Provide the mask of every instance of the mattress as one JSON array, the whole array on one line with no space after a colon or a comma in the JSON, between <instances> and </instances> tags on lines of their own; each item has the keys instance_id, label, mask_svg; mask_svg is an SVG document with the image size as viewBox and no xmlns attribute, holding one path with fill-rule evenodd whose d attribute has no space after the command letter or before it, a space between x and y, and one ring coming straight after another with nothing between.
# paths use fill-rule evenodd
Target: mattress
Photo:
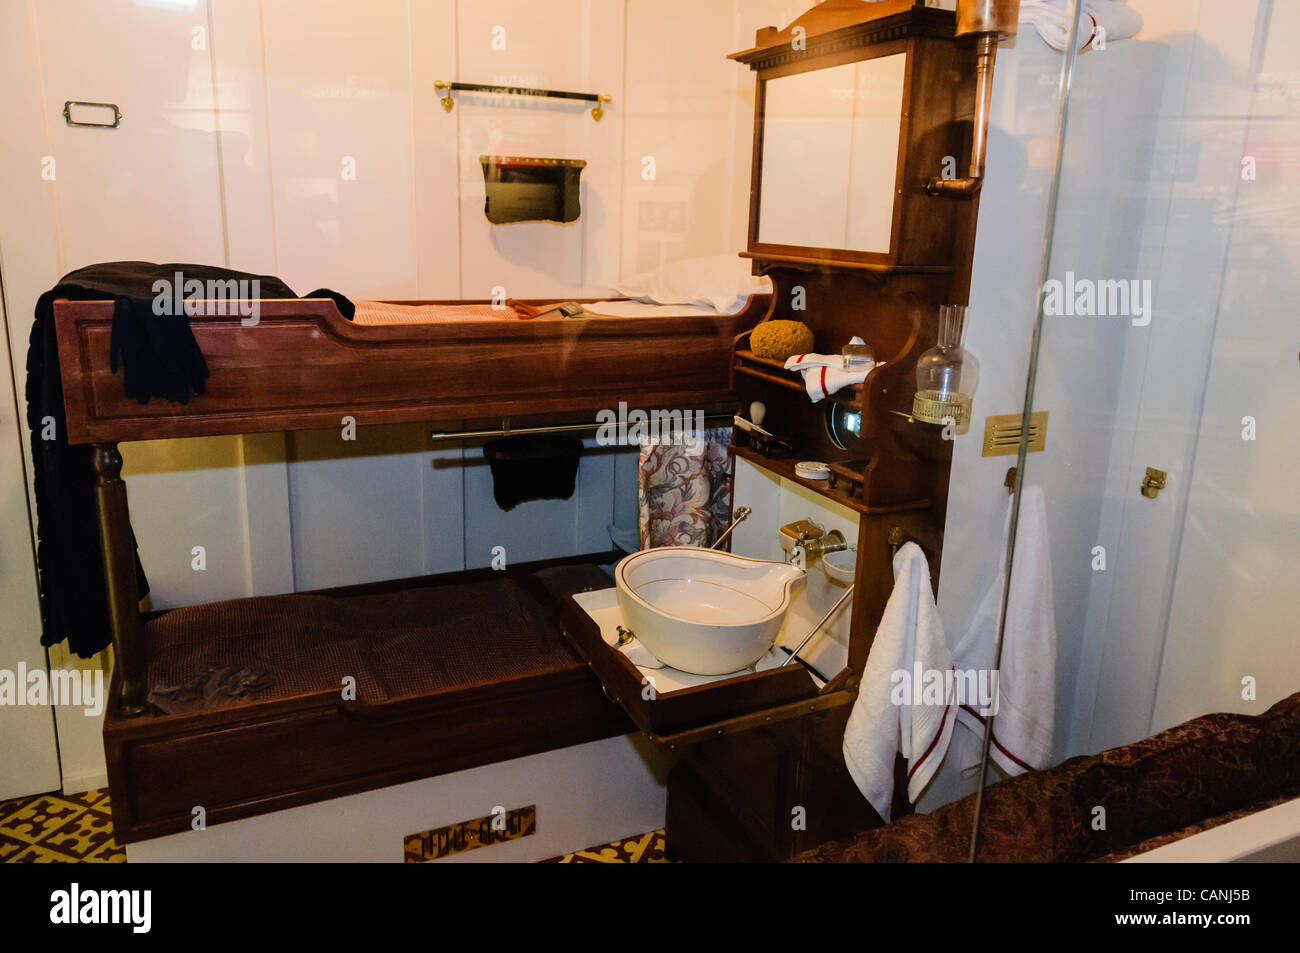
<instances>
[{"instance_id":1,"label":"mattress","mask_svg":"<svg viewBox=\"0 0 1300 953\"><path fill-rule=\"evenodd\" d=\"M357 301L354 324L366 326L382 326L497 321L541 320L545 321L566 319L552 317L532 319L526 318L511 307L498 308L488 304L433 304L411 305L379 301ZM709 307L686 305L661 305L626 299L583 303L584 312L593 316L630 318L653 317L714 316L720 313Z\"/></svg>"},{"instance_id":2,"label":"mattress","mask_svg":"<svg viewBox=\"0 0 1300 953\"><path fill-rule=\"evenodd\" d=\"M325 690L341 690L352 677L358 701L370 703L537 674L571 666L577 661L550 613L525 585L509 577L476 582L458 582L369 594L300 593L240 599L169 610L144 623L149 701L164 712L173 713L264 702ZM594 567L582 567L598 580L606 578Z\"/></svg>"}]
</instances>

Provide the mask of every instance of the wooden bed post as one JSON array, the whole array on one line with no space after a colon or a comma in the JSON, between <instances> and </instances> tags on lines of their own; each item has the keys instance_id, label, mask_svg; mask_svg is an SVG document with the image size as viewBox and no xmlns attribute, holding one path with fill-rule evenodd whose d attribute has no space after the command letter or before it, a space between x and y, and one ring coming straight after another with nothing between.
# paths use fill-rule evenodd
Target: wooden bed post
<instances>
[{"instance_id":1,"label":"wooden bed post","mask_svg":"<svg viewBox=\"0 0 1300 953\"><path fill-rule=\"evenodd\" d=\"M143 712L146 691L143 640L141 629L133 537L130 526L126 486L121 477L122 460L116 443L94 444L93 466L96 477L95 489L101 550L103 558L110 621L120 688L119 697L115 700L122 715L137 715Z\"/></svg>"}]
</instances>

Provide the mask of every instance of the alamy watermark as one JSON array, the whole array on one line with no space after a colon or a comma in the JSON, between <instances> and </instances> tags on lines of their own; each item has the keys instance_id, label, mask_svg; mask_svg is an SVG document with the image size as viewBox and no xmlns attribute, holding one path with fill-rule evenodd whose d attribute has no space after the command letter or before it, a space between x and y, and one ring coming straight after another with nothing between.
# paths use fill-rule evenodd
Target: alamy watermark
<instances>
[{"instance_id":1,"label":"alamy watermark","mask_svg":"<svg viewBox=\"0 0 1300 953\"><path fill-rule=\"evenodd\" d=\"M898 669L891 674L891 703L897 706L943 706L954 705L976 709L981 716L989 717L998 714L998 671L981 669L958 670L954 667L947 670L924 669L918 660L912 670Z\"/></svg>"},{"instance_id":2,"label":"alamy watermark","mask_svg":"<svg viewBox=\"0 0 1300 953\"><path fill-rule=\"evenodd\" d=\"M148 889L83 889L78 882L72 882L67 890L56 890L51 893L50 923L57 925L127 925L137 934L151 932L152 891Z\"/></svg>"},{"instance_id":3,"label":"alamy watermark","mask_svg":"<svg viewBox=\"0 0 1300 953\"><path fill-rule=\"evenodd\" d=\"M1152 311L1152 283L1150 279L1077 279L1073 271L1066 271L1065 280L1049 279L1043 285L1043 313L1049 316L1129 316L1134 327L1144 327L1150 324Z\"/></svg>"},{"instance_id":4,"label":"alamy watermark","mask_svg":"<svg viewBox=\"0 0 1300 953\"><path fill-rule=\"evenodd\" d=\"M601 446L637 444L643 446L654 444L684 446L689 455L698 455L704 452L707 443L704 411L654 409L649 411L638 409L629 410L626 402L620 402L617 410L605 409L598 411L596 418L598 425L596 443Z\"/></svg>"},{"instance_id":5,"label":"alamy watermark","mask_svg":"<svg viewBox=\"0 0 1300 953\"><path fill-rule=\"evenodd\" d=\"M159 316L199 315L208 316L240 316L242 326L256 326L260 320L260 279L209 279L205 282L195 278L186 279L178 270L171 279L158 279L151 285L155 296L152 303L153 314Z\"/></svg>"},{"instance_id":6,"label":"alamy watermark","mask_svg":"<svg viewBox=\"0 0 1300 953\"><path fill-rule=\"evenodd\" d=\"M96 717L103 713L105 705L104 674L101 669L56 669L50 672L41 667L28 670L25 662L19 662L16 670L0 669L0 706L36 706L81 707L85 716Z\"/></svg>"}]
</instances>

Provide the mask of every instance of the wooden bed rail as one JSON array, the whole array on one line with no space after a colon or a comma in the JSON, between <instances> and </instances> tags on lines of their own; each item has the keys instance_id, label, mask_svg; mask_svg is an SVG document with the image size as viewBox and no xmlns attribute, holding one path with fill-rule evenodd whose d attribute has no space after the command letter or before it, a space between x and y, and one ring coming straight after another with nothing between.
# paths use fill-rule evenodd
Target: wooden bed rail
<instances>
[{"instance_id":1,"label":"wooden bed rail","mask_svg":"<svg viewBox=\"0 0 1300 953\"><path fill-rule=\"evenodd\" d=\"M727 400L731 343L737 333L757 322L767 310L769 295L754 295L739 314L625 318L613 317L452 322L416 325L360 326L344 319L330 299L260 300L256 325L245 326L238 315L191 317L195 337L211 371L205 392L182 406L158 398L143 405L124 396L121 378L109 368L109 351L113 306L112 301L56 301L54 307L70 444L334 428L348 415L359 425L570 412L634 406L695 409Z\"/></svg>"}]
</instances>

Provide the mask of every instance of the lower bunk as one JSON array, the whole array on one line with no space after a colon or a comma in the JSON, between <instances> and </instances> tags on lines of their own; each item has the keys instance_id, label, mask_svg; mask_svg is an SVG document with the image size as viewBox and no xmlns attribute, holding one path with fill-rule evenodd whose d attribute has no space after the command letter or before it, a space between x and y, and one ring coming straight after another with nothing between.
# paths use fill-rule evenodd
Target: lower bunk
<instances>
[{"instance_id":1,"label":"lower bunk","mask_svg":"<svg viewBox=\"0 0 1300 953\"><path fill-rule=\"evenodd\" d=\"M117 841L132 842L604 739L636 730L563 637L554 593L605 587L610 579L598 566L614 553L548 562L545 585L538 576L542 563L501 571L481 570L325 591L243 599L154 613L143 620L148 706L144 716L127 717L110 708L103 731Z\"/></svg>"}]
</instances>

